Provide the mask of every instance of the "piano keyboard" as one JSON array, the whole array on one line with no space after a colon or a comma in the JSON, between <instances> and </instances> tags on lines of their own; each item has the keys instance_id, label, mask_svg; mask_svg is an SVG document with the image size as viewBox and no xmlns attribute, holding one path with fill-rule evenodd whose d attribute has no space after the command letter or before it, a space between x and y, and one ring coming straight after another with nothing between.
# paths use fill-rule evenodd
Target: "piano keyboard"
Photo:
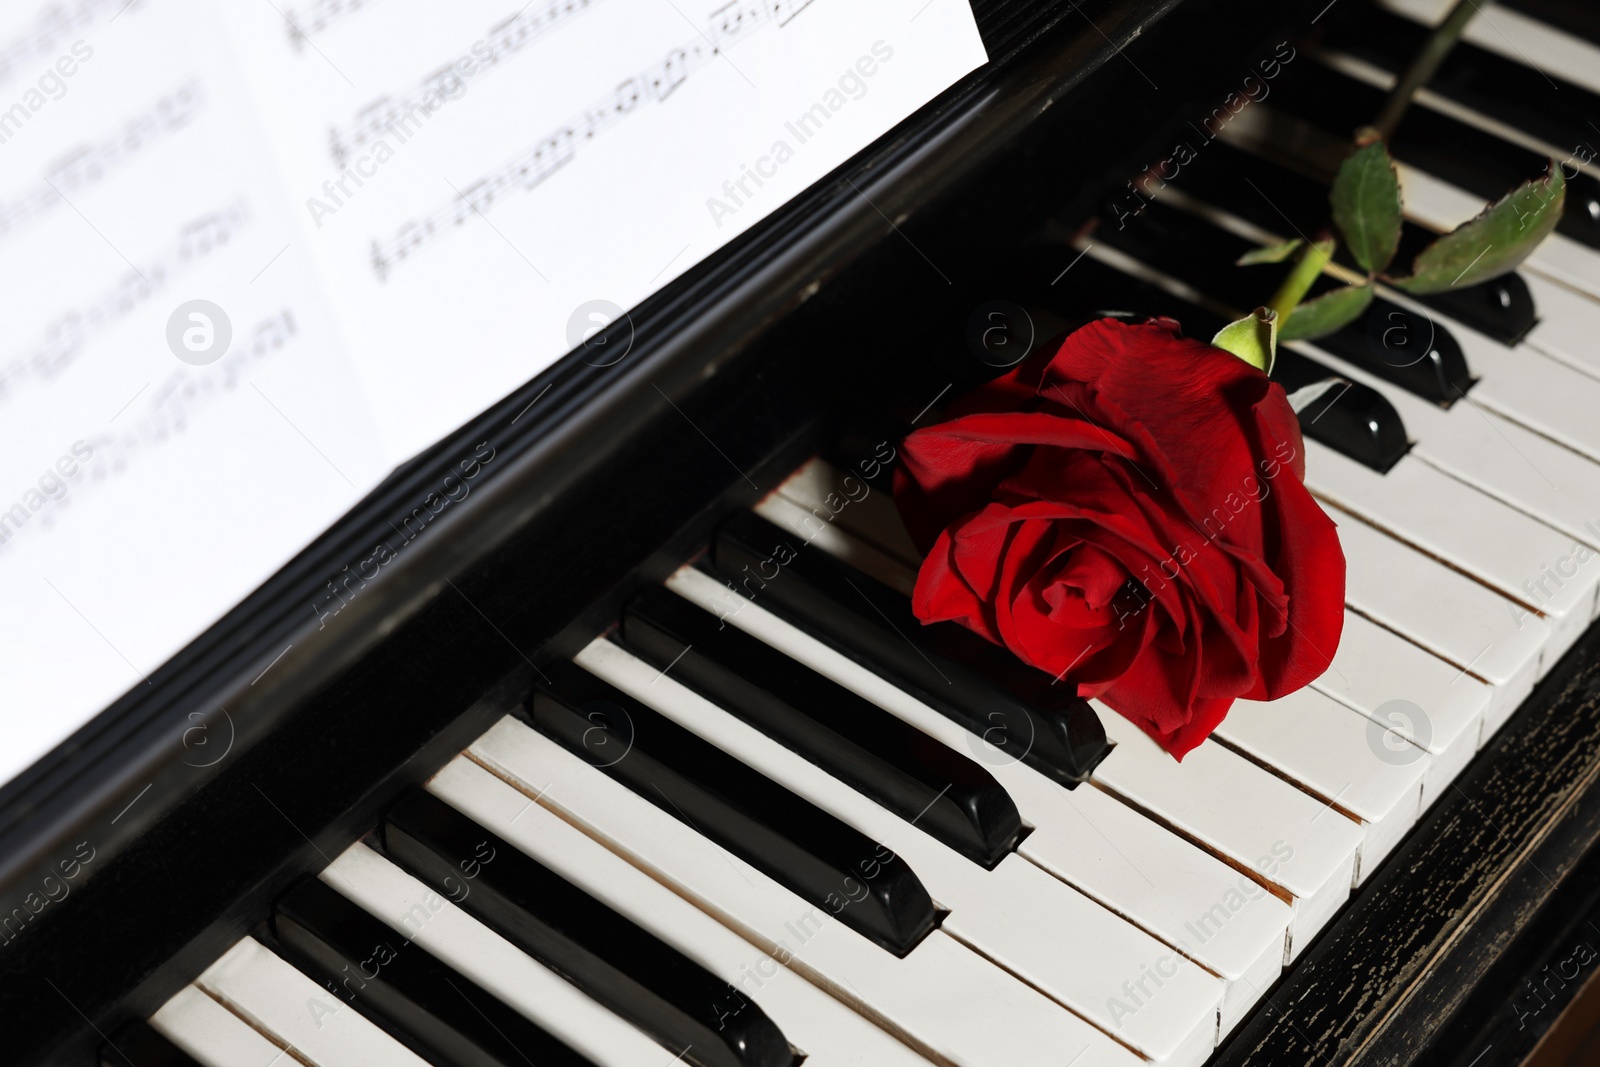
<instances>
[{"instance_id":1,"label":"piano keyboard","mask_svg":"<svg viewBox=\"0 0 1600 1067\"><path fill-rule=\"evenodd\" d=\"M944 652L882 617L905 648L851 643L908 595L918 560L881 483L867 491L818 457L721 531L708 554L632 600L618 628L546 671L524 710L497 723L312 880L286 894L259 936L245 937L146 1021L113 1035L123 1057L147 1065L696 1064L718 1067L951 1064L1203 1065L1600 613L1600 241L1594 163L1579 161L1563 228L1486 302L1466 293L1421 301L1382 287L1376 318L1317 343L1286 346L1286 379L1342 378L1342 392L1303 411L1309 485L1339 524L1349 573L1344 638L1326 675L1272 705L1244 701L1179 765L1113 711L1091 703L1110 750L1089 719L1016 692L972 663L980 699L1029 704L994 735L909 677L908 648L938 675ZM1278 207L1322 197L1328 153L1347 133L1335 96L1359 111L1394 80L1394 58L1334 35L1291 67L1279 99L1245 109L1198 161L1124 228L1105 224L1076 243L1085 260L1038 297L1069 313L1092 303L1176 314L1194 336L1251 303L1249 275L1226 268L1243 250L1293 237ZM1458 79L1425 91L1395 144L1413 234L1446 229L1477 213L1486 197L1463 161L1492 147L1495 165L1526 167L1530 151L1570 153L1585 131L1517 124L1527 100L1484 101L1486 89ZM1600 102L1595 43L1493 5L1468 38L1524 86L1529 55L1545 56L1579 106ZM1440 4L1393 0L1353 20L1428 22ZM738 561L781 544L795 555L753 581Z\"/></svg>"}]
</instances>

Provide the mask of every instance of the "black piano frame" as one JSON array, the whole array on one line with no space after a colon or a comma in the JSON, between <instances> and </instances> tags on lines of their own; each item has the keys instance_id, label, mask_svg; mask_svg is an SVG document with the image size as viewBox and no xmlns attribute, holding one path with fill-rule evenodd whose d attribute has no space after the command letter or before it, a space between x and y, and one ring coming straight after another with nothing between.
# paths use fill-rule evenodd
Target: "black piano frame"
<instances>
[{"instance_id":1,"label":"black piano frame","mask_svg":"<svg viewBox=\"0 0 1600 1067\"><path fill-rule=\"evenodd\" d=\"M0 923L20 906L29 917L0 932L0 1034L12 1062L93 1063L118 1024L148 1014L245 932L258 934L273 897L361 836L399 789L422 780L521 699L540 662L569 653L611 623L623 596L692 555L718 516L753 501L842 426L975 373L917 348L926 324L946 325L950 293L979 293L996 260L1045 218L1090 218L1099 198L1162 155L1180 118L1214 105L1285 32L1300 32L1323 4L1157 0L1137 2L975 2L992 61L811 191L633 312L628 357L607 368L568 358L405 467L229 615L0 793ZM1458 1035L1450 1025L1486 974L1514 959L1518 932L1533 931L1600 831L1597 639L1592 633L1534 701L1220 1054L1222 1064L1403 1062ZM373 579L348 580L384 539L399 549ZM65 899L32 908L87 847ZM482 467L464 498L444 479L475 459ZM392 531L409 516L424 532L402 545Z\"/></svg>"}]
</instances>

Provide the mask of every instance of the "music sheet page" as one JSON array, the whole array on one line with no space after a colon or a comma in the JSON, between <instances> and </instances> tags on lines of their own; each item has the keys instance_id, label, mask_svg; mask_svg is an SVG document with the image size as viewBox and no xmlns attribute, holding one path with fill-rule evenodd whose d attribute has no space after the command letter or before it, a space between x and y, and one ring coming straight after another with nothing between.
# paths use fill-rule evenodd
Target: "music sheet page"
<instances>
[{"instance_id":1,"label":"music sheet page","mask_svg":"<svg viewBox=\"0 0 1600 1067\"><path fill-rule=\"evenodd\" d=\"M483 410L861 150L986 59L966 0L160 0L19 0L0 8L0 251L7 329L0 337L0 605L0 784L14 776L221 617L407 459Z\"/></svg>"},{"instance_id":2,"label":"music sheet page","mask_svg":"<svg viewBox=\"0 0 1600 1067\"><path fill-rule=\"evenodd\" d=\"M222 3L290 189L306 247L321 269L388 448L402 458L430 444L567 352L614 309L626 309L688 269L846 160L986 59L967 0L458 0L300 0L280 13L260 0Z\"/></svg>"}]
</instances>

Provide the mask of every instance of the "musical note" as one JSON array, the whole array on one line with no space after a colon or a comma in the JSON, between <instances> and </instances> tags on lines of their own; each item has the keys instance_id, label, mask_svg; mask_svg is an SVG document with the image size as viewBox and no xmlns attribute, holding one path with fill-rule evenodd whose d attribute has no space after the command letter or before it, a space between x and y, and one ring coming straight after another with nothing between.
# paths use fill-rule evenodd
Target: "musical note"
<instances>
[{"instance_id":1,"label":"musical note","mask_svg":"<svg viewBox=\"0 0 1600 1067\"><path fill-rule=\"evenodd\" d=\"M462 192L458 199L458 206L454 219L455 225L460 225L473 213L486 211L492 204L495 198L496 188L488 178L475 183Z\"/></svg>"}]
</instances>

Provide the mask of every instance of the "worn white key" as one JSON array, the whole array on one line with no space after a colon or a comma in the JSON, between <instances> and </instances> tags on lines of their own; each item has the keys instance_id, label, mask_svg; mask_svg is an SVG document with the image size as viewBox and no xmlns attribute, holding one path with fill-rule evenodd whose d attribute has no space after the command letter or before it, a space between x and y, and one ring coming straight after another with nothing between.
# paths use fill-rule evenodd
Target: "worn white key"
<instances>
[{"instance_id":1,"label":"worn white key","mask_svg":"<svg viewBox=\"0 0 1600 1067\"><path fill-rule=\"evenodd\" d=\"M668 1050L473 917L365 845L357 841L320 874L320 879L416 944L598 1064L667 1067L682 1050Z\"/></svg>"},{"instance_id":2,"label":"worn white key","mask_svg":"<svg viewBox=\"0 0 1600 1067\"><path fill-rule=\"evenodd\" d=\"M1334 507L1330 512L1339 526L1339 537L1347 559L1346 603L1360 613L1397 632L1493 687L1486 713L1485 734L1493 734L1531 691L1545 666L1549 629L1543 620L1490 589Z\"/></svg>"},{"instance_id":3,"label":"worn white key","mask_svg":"<svg viewBox=\"0 0 1600 1067\"><path fill-rule=\"evenodd\" d=\"M1519 272L1528 288L1540 317L1524 337L1523 344L1536 348L1558 361L1592 377L1600 377L1600 348L1594 341L1600 334L1600 303L1588 296L1536 274Z\"/></svg>"},{"instance_id":4,"label":"worn white key","mask_svg":"<svg viewBox=\"0 0 1600 1067\"><path fill-rule=\"evenodd\" d=\"M1221 1031L1228 1032L1275 978L1282 965L1290 907L1248 877L1097 788L1064 789L845 656L755 604L738 597L706 574L685 567L668 579L671 589L952 747L981 761L1011 796L1032 832L1019 846L1019 853L1206 967L1227 981Z\"/></svg>"},{"instance_id":5,"label":"worn white key","mask_svg":"<svg viewBox=\"0 0 1600 1067\"><path fill-rule=\"evenodd\" d=\"M284 1046L292 1047L296 1058L324 1067L427 1067L425 1062L355 1010L352 1005L321 986L250 937L245 937L200 975L195 984Z\"/></svg>"},{"instance_id":6,"label":"worn white key","mask_svg":"<svg viewBox=\"0 0 1600 1067\"><path fill-rule=\"evenodd\" d=\"M1382 742L1383 729L1373 721L1309 686L1270 702L1237 700L1213 735L1267 765L1332 806L1361 821L1363 837L1354 880L1359 885L1370 875L1420 816L1422 783L1431 760L1420 748L1393 758Z\"/></svg>"},{"instance_id":7,"label":"worn white key","mask_svg":"<svg viewBox=\"0 0 1600 1067\"><path fill-rule=\"evenodd\" d=\"M1104 1064L1137 1067L1142 1058L938 929L901 959L866 940L821 907L813 905L530 728L507 717L491 729L468 750L473 759L720 920L775 960L799 971L899 1036L930 1059L982 1067L1037 1064L1055 1067L1080 1055L1079 1066Z\"/></svg>"},{"instance_id":8,"label":"worn white key","mask_svg":"<svg viewBox=\"0 0 1600 1067\"><path fill-rule=\"evenodd\" d=\"M170 998L149 1020L150 1026L191 1057L206 1067L291 1067L294 1061L283 1048L269 1040L258 1030L192 983Z\"/></svg>"},{"instance_id":9,"label":"worn white key","mask_svg":"<svg viewBox=\"0 0 1600 1067\"><path fill-rule=\"evenodd\" d=\"M1289 959L1295 958L1348 897L1354 880L1356 856L1362 837L1360 826L1322 802L1213 741L1207 739L1177 762L1136 726L1099 702L1092 702L1116 747L1095 771L1095 781L1185 835L1285 890L1290 896L1294 912L1289 941Z\"/></svg>"},{"instance_id":10,"label":"worn white key","mask_svg":"<svg viewBox=\"0 0 1600 1067\"><path fill-rule=\"evenodd\" d=\"M536 859L711 971L767 1014L815 1067L926 1067L927 1061L895 1038L786 967L782 967L722 924L506 783L463 756L456 758L427 783L427 788L484 827Z\"/></svg>"},{"instance_id":11,"label":"worn white key","mask_svg":"<svg viewBox=\"0 0 1600 1067\"><path fill-rule=\"evenodd\" d=\"M913 568L919 565L921 558L899 518L892 496L886 490L874 489L854 476L843 472L818 456L799 467L774 491L805 509L818 524L836 524L891 557Z\"/></svg>"},{"instance_id":12,"label":"worn white key","mask_svg":"<svg viewBox=\"0 0 1600 1067\"><path fill-rule=\"evenodd\" d=\"M573 657L576 663L889 848L918 874L936 903L947 911L941 930L966 943L1155 1062L1197 1064L1207 1057L1216 1039L1223 982L1174 950L1022 858L1009 855L991 871L981 867L809 761L602 637ZM1162 984L1151 989L1150 974Z\"/></svg>"},{"instance_id":13,"label":"worn white key","mask_svg":"<svg viewBox=\"0 0 1600 1067\"><path fill-rule=\"evenodd\" d=\"M793 547L824 551L851 564L904 594L910 595L915 583L915 567L858 536L839 523L816 526L814 514L791 496L775 492L762 499L753 510L762 517L793 534L797 540Z\"/></svg>"},{"instance_id":14,"label":"worn white key","mask_svg":"<svg viewBox=\"0 0 1600 1067\"><path fill-rule=\"evenodd\" d=\"M1431 756L1422 786L1422 807L1425 811L1470 760L1479 747L1491 692L1488 685L1366 618L1347 609L1341 640L1329 670L1311 684L1366 716L1385 733L1373 739L1397 762L1413 761L1422 750Z\"/></svg>"},{"instance_id":15,"label":"worn white key","mask_svg":"<svg viewBox=\"0 0 1600 1067\"><path fill-rule=\"evenodd\" d=\"M1546 596L1533 589L1543 570L1572 552L1571 538L1421 461L1404 456L1387 473L1379 473L1315 441L1305 441L1307 485L1318 497L1354 514L1433 557L1468 574L1531 611L1538 610L1550 627L1552 655L1558 656L1580 637L1592 619L1600 586L1600 559L1592 559L1559 585L1546 584ZM1350 571L1373 564L1355 556L1347 560Z\"/></svg>"}]
</instances>

